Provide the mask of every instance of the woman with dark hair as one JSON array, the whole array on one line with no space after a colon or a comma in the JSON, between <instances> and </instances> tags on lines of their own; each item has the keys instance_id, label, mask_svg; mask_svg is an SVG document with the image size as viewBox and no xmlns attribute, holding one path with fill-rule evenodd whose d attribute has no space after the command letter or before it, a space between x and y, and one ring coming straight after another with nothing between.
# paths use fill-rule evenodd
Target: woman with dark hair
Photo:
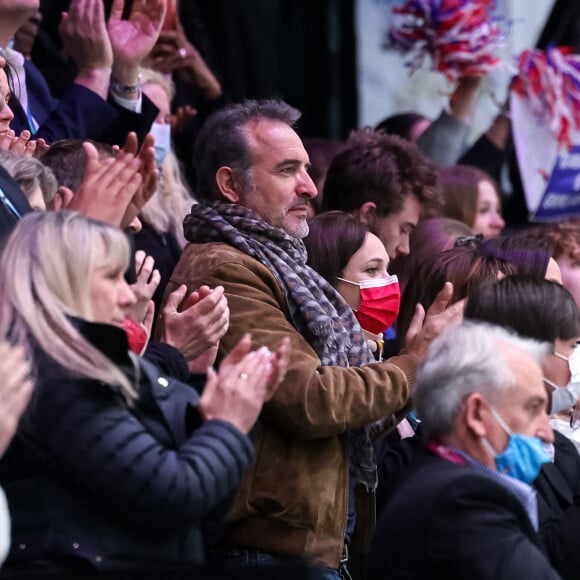
<instances>
[{"instance_id":1,"label":"woman with dark hair","mask_svg":"<svg viewBox=\"0 0 580 580\"><path fill-rule=\"evenodd\" d=\"M465 309L465 317L492 323L507 327L524 336L553 344L556 351L565 342L574 348L580 333L580 312L569 291L554 281L544 281L542 276L526 276L517 274L507 277L501 280L474 288L469 294L469 299Z\"/></svg>"},{"instance_id":2,"label":"woman with dark hair","mask_svg":"<svg viewBox=\"0 0 580 580\"><path fill-rule=\"evenodd\" d=\"M482 254L509 260L517 266L517 274L552 280L561 284L562 278L558 264L552 257L553 247L549 240L531 238L526 235L517 234L506 236L500 236L486 240L480 245L479 250Z\"/></svg>"},{"instance_id":3,"label":"woman with dark hair","mask_svg":"<svg viewBox=\"0 0 580 580\"><path fill-rule=\"evenodd\" d=\"M553 352L544 363L544 372L551 398L551 412L555 413L571 408L580 394L566 388L573 377L567 360L576 353L576 344L580 336L580 312L571 294L561 285L553 281L544 280L541 276L532 277L515 275L508 277L494 284L486 284L471 291L465 311L465 317L493 323L510 328L519 334L545 342L549 342L553 347Z\"/></svg>"},{"instance_id":4,"label":"woman with dark hair","mask_svg":"<svg viewBox=\"0 0 580 580\"><path fill-rule=\"evenodd\" d=\"M322 275L343 297L355 313L374 353L381 359L383 343L383 332L392 325L398 313L400 294L397 277L388 275L389 259L385 248L379 238L368 231L368 226L345 212L333 211L318 215L309 221L309 234L304 240L308 255L308 265Z\"/></svg>"},{"instance_id":5,"label":"woman with dark hair","mask_svg":"<svg viewBox=\"0 0 580 580\"><path fill-rule=\"evenodd\" d=\"M319 215L309 221L309 234L304 240L308 255L308 264L328 281L336 289L338 282L338 277L342 274L350 259L362 246L369 231L368 226L348 213L339 211L330 211Z\"/></svg>"},{"instance_id":6,"label":"woman with dark hair","mask_svg":"<svg viewBox=\"0 0 580 580\"><path fill-rule=\"evenodd\" d=\"M412 275L405 288L401 302L401 307L397 323L397 350L401 348L400 337L404 337L409 328L418 304L422 305L425 310L429 308L446 282L451 282L453 286L452 304L465 298L472 289L487 280L495 280L499 277L516 273L516 267L509 260L484 255L478 252L478 247L461 246L442 252L431 260L424 261Z\"/></svg>"},{"instance_id":7,"label":"woman with dark hair","mask_svg":"<svg viewBox=\"0 0 580 580\"><path fill-rule=\"evenodd\" d=\"M457 240L461 238L461 245L475 245L477 241L471 229L464 222L448 218L437 217L422 221L414 228L410 235L409 255L396 258L392 263L391 269L399 278L402 292L408 281L421 266L425 262L431 261L439 254L454 247Z\"/></svg>"},{"instance_id":8,"label":"woman with dark hair","mask_svg":"<svg viewBox=\"0 0 580 580\"><path fill-rule=\"evenodd\" d=\"M570 383L572 375L571 366L577 351L576 343L580 335L580 312L573 297L563 286L540 277L510 276L497 282L483 285L475 289L469 296L464 317L492 323L510 328L523 336L552 344L552 351L542 365L547 389L551 396L552 411L572 406L580 393L576 385ZM576 448L561 432L566 432L578 448L578 432L571 429L570 420L552 419L552 424L555 428L555 440L553 452L553 463L544 465L540 474L533 484L538 494L539 532L552 563L564 579L577 579L580 575L580 553L578 549L578 539L580 532L580 459Z\"/></svg>"},{"instance_id":9,"label":"woman with dark hair","mask_svg":"<svg viewBox=\"0 0 580 580\"><path fill-rule=\"evenodd\" d=\"M438 180L443 196L444 202L442 212L443 216L464 222L471 228L475 234L483 234L484 238L488 239L499 235L506 224L501 216L501 194L498 185L492 177L479 169L464 165L457 165L439 169Z\"/></svg>"}]
</instances>

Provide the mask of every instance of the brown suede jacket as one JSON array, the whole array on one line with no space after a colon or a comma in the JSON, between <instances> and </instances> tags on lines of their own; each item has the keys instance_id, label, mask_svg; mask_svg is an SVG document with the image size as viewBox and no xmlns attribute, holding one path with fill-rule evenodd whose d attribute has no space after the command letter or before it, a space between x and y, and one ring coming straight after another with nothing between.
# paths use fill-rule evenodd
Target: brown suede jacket
<instances>
[{"instance_id":1,"label":"brown suede jacket","mask_svg":"<svg viewBox=\"0 0 580 580\"><path fill-rule=\"evenodd\" d=\"M252 333L254 347L265 345L274 350L284 336L291 336L291 352L288 372L274 398L265 405L259 421L251 435L256 448L256 463L246 477L237 495L224 540L230 545L260 549L268 552L302 557L337 569L341 557L347 516L348 462L345 433L402 410L407 405L415 378L416 363L410 356L401 356L386 363L375 363L359 368L323 366L313 349L292 325L282 289L270 271L259 262L225 243L187 244L166 292L184 283L190 292L202 285L224 285L231 314L229 330L220 343L220 357L229 352L246 331Z\"/></svg>"}]
</instances>

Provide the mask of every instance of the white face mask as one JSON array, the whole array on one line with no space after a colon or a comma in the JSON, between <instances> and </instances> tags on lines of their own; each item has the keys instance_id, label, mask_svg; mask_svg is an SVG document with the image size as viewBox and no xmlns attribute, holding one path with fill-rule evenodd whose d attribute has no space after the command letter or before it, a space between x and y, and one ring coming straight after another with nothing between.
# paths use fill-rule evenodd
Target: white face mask
<instances>
[{"instance_id":1,"label":"white face mask","mask_svg":"<svg viewBox=\"0 0 580 580\"><path fill-rule=\"evenodd\" d=\"M570 380L566 388L574 392L577 398L580 398L580 348L576 347L569 356L556 352L552 353L557 357L567 362L568 364L570 375ZM555 385L548 381L546 381L553 386Z\"/></svg>"},{"instance_id":2,"label":"white face mask","mask_svg":"<svg viewBox=\"0 0 580 580\"><path fill-rule=\"evenodd\" d=\"M548 379L544 378L544 382L553 387L554 389L551 395L551 406L549 410L549 414L559 413L574 406L578 397L574 393L573 388L579 388L580 384L570 384L565 387L560 387Z\"/></svg>"},{"instance_id":3,"label":"white face mask","mask_svg":"<svg viewBox=\"0 0 580 580\"><path fill-rule=\"evenodd\" d=\"M570 371L571 375L571 383L580 383L580 346L577 346L572 352L568 358L567 356Z\"/></svg>"},{"instance_id":4,"label":"white face mask","mask_svg":"<svg viewBox=\"0 0 580 580\"><path fill-rule=\"evenodd\" d=\"M571 377L569 383L564 386L559 386L552 381L544 377L544 382L553 387L551 414L558 413L575 405L577 399L580 398L580 347L576 347L569 356L556 352L552 353L557 357L567 361Z\"/></svg>"},{"instance_id":5,"label":"white face mask","mask_svg":"<svg viewBox=\"0 0 580 580\"><path fill-rule=\"evenodd\" d=\"M156 166L160 169L167 155L171 149L171 127L169 124L153 123L149 132L154 136L155 140L154 146Z\"/></svg>"}]
</instances>

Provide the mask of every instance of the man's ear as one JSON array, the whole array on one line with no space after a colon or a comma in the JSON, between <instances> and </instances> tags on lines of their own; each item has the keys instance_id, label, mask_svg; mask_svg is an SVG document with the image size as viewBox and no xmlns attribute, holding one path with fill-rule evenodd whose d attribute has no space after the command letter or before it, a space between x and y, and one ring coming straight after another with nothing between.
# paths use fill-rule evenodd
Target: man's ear
<instances>
[{"instance_id":1,"label":"man's ear","mask_svg":"<svg viewBox=\"0 0 580 580\"><path fill-rule=\"evenodd\" d=\"M222 196L233 203L239 203L240 199L240 183L231 167L223 166L216 171L216 180L217 186Z\"/></svg>"},{"instance_id":2,"label":"man's ear","mask_svg":"<svg viewBox=\"0 0 580 580\"><path fill-rule=\"evenodd\" d=\"M376 203L369 201L360 206L357 212L357 216L360 221L371 226L372 226L376 219L377 214L376 207Z\"/></svg>"},{"instance_id":3,"label":"man's ear","mask_svg":"<svg viewBox=\"0 0 580 580\"><path fill-rule=\"evenodd\" d=\"M463 411L467 428L478 438L485 437L488 435L486 424L485 417L489 412L489 407L483 398L480 393L473 393L465 399L463 406Z\"/></svg>"},{"instance_id":4,"label":"man's ear","mask_svg":"<svg viewBox=\"0 0 580 580\"><path fill-rule=\"evenodd\" d=\"M59 186L51 202L47 206L47 210L57 211L66 208L69 204L74 196L72 190L64 186Z\"/></svg>"}]
</instances>

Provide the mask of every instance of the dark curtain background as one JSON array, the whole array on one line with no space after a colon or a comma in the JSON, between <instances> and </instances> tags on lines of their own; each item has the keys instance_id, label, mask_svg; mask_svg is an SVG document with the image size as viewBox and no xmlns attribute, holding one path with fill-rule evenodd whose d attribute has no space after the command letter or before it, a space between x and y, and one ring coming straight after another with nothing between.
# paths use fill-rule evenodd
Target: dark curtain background
<instances>
[{"instance_id":1,"label":"dark curtain background","mask_svg":"<svg viewBox=\"0 0 580 580\"><path fill-rule=\"evenodd\" d=\"M355 63L354 0L214 0L198 4L206 24L215 56L216 67L229 99L281 97L303 112L300 128L302 136L315 137L344 138L357 124L357 101Z\"/></svg>"},{"instance_id":2,"label":"dark curtain background","mask_svg":"<svg viewBox=\"0 0 580 580\"><path fill-rule=\"evenodd\" d=\"M180 15L188 36L217 74L223 84L228 100L276 97L283 98L303 112L300 128L302 136L315 137L345 138L358 122L355 62L354 0L180 0ZM74 67L62 60L57 29L61 12L67 8L71 0L41 0L43 23L32 56L34 61L44 73L55 96L61 94L75 76ZM103 0L108 12L112 0Z\"/></svg>"},{"instance_id":3,"label":"dark curtain background","mask_svg":"<svg viewBox=\"0 0 580 580\"><path fill-rule=\"evenodd\" d=\"M580 52L580 0L556 0L546 23L537 43L537 47L544 50L548 44L552 43L558 46L573 46L576 52Z\"/></svg>"}]
</instances>

